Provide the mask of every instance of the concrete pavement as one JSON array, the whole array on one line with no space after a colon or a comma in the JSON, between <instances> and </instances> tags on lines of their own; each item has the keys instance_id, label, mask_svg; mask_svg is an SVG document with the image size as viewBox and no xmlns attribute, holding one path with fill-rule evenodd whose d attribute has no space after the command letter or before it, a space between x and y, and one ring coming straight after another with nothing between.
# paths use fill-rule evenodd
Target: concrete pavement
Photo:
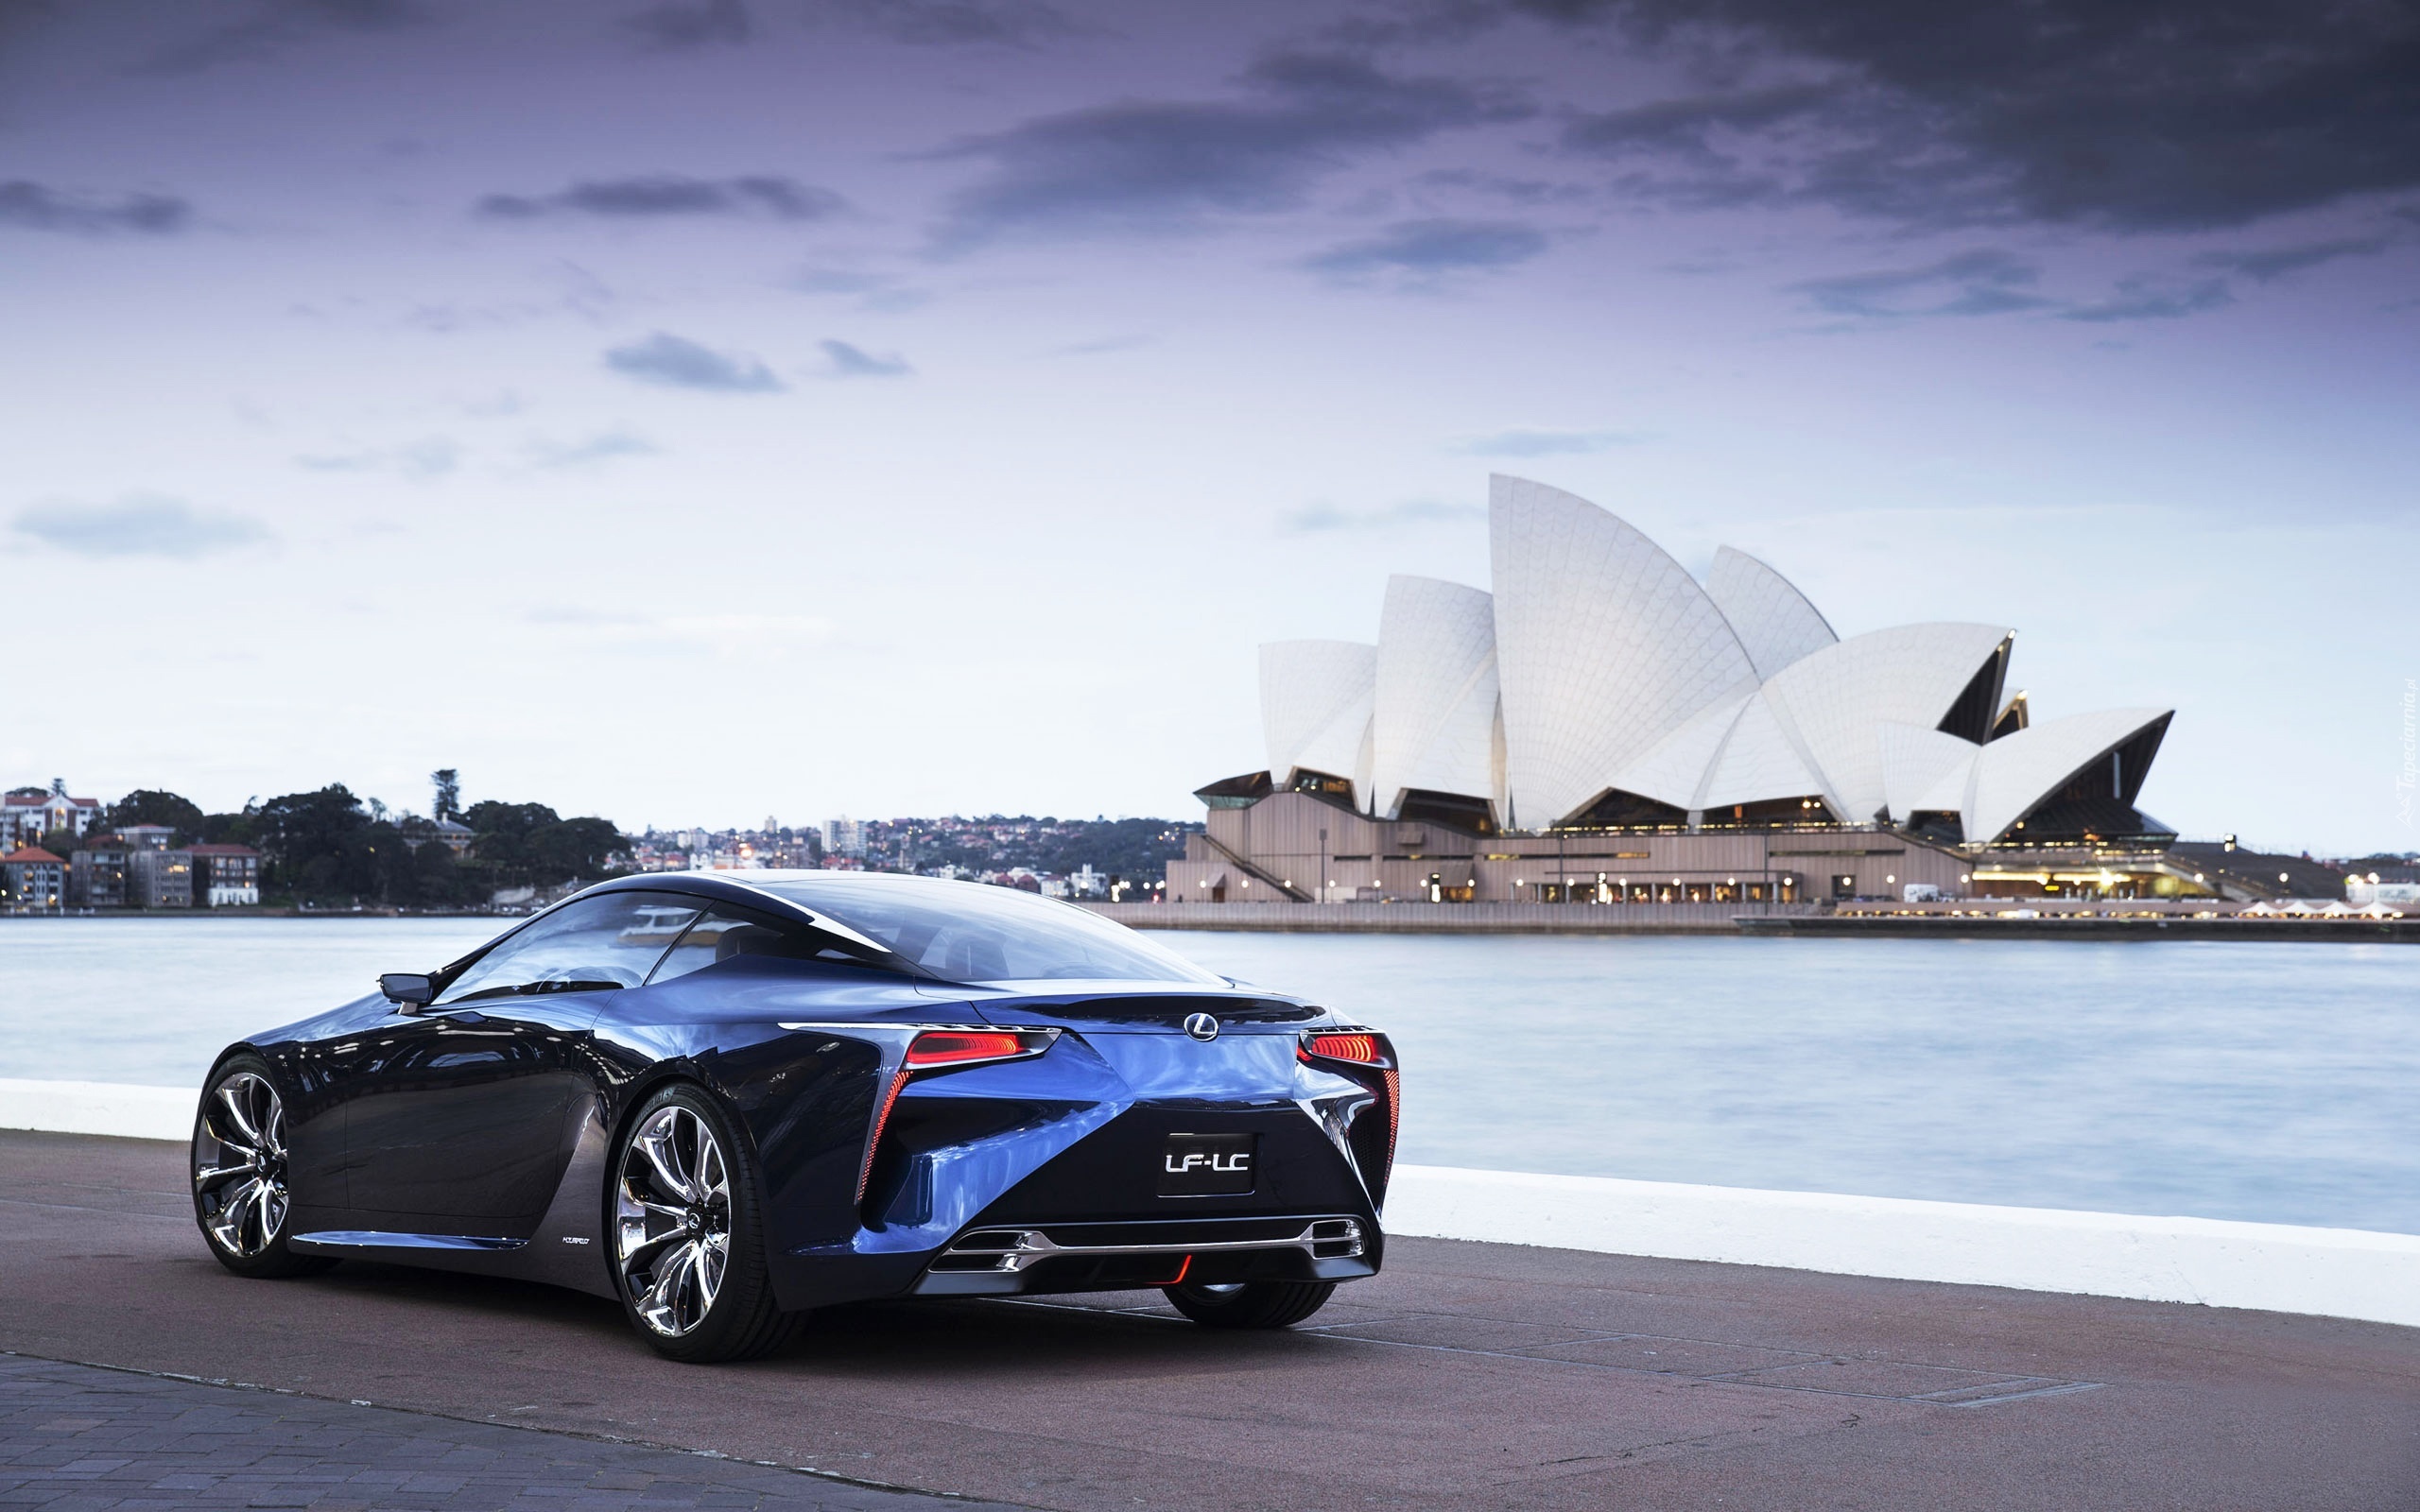
<instances>
[{"instance_id":1,"label":"concrete pavement","mask_svg":"<svg viewBox=\"0 0 2420 1512\"><path fill-rule=\"evenodd\" d=\"M85 1512L172 1508L310 1507L334 1512L392 1507L441 1512L496 1512L538 1504L591 1512L666 1512L683 1507L729 1512L923 1512L938 1503L926 1496L867 1488L728 1459L257 1390L248 1390L28 1358L0 1356L0 1506ZM968 1502L952 1505L1011 1512L1000 1503Z\"/></svg>"},{"instance_id":2,"label":"concrete pavement","mask_svg":"<svg viewBox=\"0 0 2420 1512\"><path fill-rule=\"evenodd\" d=\"M720 1453L946 1493L1080 1512L1371 1505L1451 1509L1708 1506L1910 1508L2412 1508L2420 1505L2420 1330L2333 1319L1431 1240L1395 1241L1387 1269L1289 1334L1220 1335L1182 1324L1150 1293L1033 1303L901 1303L833 1311L784 1356L738 1367L689 1368L654 1358L607 1302L535 1287L356 1263L299 1282L245 1282L211 1262L192 1226L179 1146L86 1136L0 1133L0 1347L27 1355L182 1374L419 1414Z\"/></svg>"}]
</instances>

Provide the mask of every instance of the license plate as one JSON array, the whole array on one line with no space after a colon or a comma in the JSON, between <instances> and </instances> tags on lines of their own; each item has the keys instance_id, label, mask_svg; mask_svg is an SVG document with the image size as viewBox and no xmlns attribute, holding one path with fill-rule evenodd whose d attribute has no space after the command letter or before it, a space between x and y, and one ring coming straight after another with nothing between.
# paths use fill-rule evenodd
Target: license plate
<instances>
[{"instance_id":1,"label":"license plate","mask_svg":"<svg viewBox=\"0 0 2420 1512\"><path fill-rule=\"evenodd\" d=\"M1257 1134L1206 1134L1174 1133L1167 1138L1157 1189L1162 1196L1180 1196L1249 1194L1254 1191Z\"/></svg>"}]
</instances>

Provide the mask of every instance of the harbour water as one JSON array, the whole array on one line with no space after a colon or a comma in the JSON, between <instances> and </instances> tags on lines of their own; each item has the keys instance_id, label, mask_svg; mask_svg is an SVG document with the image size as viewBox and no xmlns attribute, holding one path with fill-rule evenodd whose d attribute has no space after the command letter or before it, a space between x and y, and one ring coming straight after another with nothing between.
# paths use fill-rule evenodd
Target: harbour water
<instances>
[{"instance_id":1,"label":"harbour water","mask_svg":"<svg viewBox=\"0 0 2420 1512\"><path fill-rule=\"evenodd\" d=\"M1323 936L1185 932L1157 937L1223 974L1311 996L1392 1033L1407 1061L1402 1158L1416 1162L1743 1186L2420 1231L2420 950L2360 944ZM427 970L493 934L491 920L144 919L0 920L0 1076L191 1085L227 1040L357 995L380 971Z\"/></svg>"}]
</instances>

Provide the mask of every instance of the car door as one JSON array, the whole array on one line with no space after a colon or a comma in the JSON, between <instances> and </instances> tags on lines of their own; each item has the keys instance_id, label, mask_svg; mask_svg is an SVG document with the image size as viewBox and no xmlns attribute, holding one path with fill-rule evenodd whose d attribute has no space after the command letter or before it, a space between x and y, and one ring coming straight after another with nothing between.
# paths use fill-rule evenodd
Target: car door
<instances>
[{"instance_id":1,"label":"car door","mask_svg":"<svg viewBox=\"0 0 2420 1512\"><path fill-rule=\"evenodd\" d=\"M349 1203L362 1229L518 1238L531 1233L563 1176L588 1099L596 1095L589 1035L607 994L639 986L698 909L677 895L626 890L582 899L541 916L457 971L430 1005L398 1007L362 1038L352 1064L340 1071L349 1105L346 1134Z\"/></svg>"}]
</instances>

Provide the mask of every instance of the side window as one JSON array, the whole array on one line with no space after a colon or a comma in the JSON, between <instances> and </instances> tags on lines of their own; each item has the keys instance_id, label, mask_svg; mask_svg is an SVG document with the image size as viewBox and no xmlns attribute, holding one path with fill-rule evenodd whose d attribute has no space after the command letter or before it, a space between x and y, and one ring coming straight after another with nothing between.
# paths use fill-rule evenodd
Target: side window
<instances>
[{"instance_id":1,"label":"side window","mask_svg":"<svg viewBox=\"0 0 2420 1512\"><path fill-rule=\"evenodd\" d=\"M657 967L649 983L663 983L740 955L760 954L793 960L819 960L841 965L881 966L832 936L795 920L782 920L718 905L700 916Z\"/></svg>"},{"instance_id":2,"label":"side window","mask_svg":"<svg viewBox=\"0 0 2420 1512\"><path fill-rule=\"evenodd\" d=\"M583 900L554 911L503 939L450 983L437 1001L439 1005L505 997L638 987L696 915L698 909L673 895L624 891Z\"/></svg>"}]
</instances>

